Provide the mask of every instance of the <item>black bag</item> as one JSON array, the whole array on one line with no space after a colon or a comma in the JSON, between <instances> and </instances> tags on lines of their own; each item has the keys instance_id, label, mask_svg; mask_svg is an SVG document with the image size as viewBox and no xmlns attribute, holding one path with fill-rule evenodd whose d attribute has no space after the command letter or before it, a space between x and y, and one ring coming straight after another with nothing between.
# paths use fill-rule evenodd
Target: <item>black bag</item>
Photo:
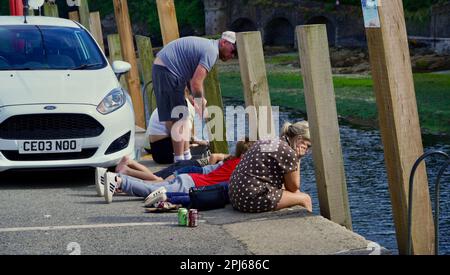
<instances>
[{"instance_id":1,"label":"black bag","mask_svg":"<svg viewBox=\"0 0 450 275\"><path fill-rule=\"evenodd\" d=\"M210 150L209 145L200 145L196 146L191 146L190 149L192 157L192 159L196 160L198 159L207 158L211 155L211 151Z\"/></svg>"},{"instance_id":2,"label":"black bag","mask_svg":"<svg viewBox=\"0 0 450 275\"><path fill-rule=\"evenodd\" d=\"M218 184L214 185L201 187L194 187L190 188L189 192L190 202L190 208L201 210L210 210L215 209L224 208L227 203L229 203L228 190L228 184Z\"/></svg>"}]
</instances>

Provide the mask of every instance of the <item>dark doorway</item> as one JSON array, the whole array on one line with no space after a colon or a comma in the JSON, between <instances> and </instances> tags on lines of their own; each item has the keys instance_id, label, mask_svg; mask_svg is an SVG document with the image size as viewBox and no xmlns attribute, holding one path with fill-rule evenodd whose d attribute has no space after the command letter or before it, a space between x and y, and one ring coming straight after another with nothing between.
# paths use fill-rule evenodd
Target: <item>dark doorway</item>
<instances>
[{"instance_id":1,"label":"dark doorway","mask_svg":"<svg viewBox=\"0 0 450 275\"><path fill-rule=\"evenodd\" d=\"M288 20L284 18L275 18L268 23L265 28L264 35L264 39L265 45L272 46L283 46L294 47L294 28Z\"/></svg>"},{"instance_id":2,"label":"dark doorway","mask_svg":"<svg viewBox=\"0 0 450 275\"><path fill-rule=\"evenodd\" d=\"M239 18L232 23L231 28L230 26L231 31L237 32L256 31L257 31L257 27L256 26L250 19L244 18Z\"/></svg>"}]
</instances>

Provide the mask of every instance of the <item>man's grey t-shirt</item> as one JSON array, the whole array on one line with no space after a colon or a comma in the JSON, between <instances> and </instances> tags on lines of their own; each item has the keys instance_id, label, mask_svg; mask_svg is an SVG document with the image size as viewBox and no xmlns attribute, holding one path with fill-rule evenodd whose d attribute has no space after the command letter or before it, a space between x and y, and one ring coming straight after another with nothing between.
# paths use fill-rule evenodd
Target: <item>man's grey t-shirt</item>
<instances>
[{"instance_id":1,"label":"man's grey t-shirt","mask_svg":"<svg viewBox=\"0 0 450 275\"><path fill-rule=\"evenodd\" d=\"M218 40L213 40L197 37L184 37L173 41L166 45L157 55L162 61L170 72L179 78L183 79L185 82L189 82L193 76L198 65L202 65L208 72L211 70L215 63L219 54L219 47Z\"/></svg>"}]
</instances>

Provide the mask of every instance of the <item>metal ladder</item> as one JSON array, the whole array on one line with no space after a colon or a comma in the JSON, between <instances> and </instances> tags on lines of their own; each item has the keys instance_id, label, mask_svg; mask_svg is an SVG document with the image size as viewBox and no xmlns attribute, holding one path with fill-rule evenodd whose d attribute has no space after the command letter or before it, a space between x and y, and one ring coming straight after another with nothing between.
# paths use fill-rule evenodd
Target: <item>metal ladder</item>
<instances>
[{"instance_id":1,"label":"metal ladder","mask_svg":"<svg viewBox=\"0 0 450 275\"><path fill-rule=\"evenodd\" d=\"M412 255L412 239L411 235L412 217L413 193L413 188L414 178L416 170L420 163L428 157L432 155L439 155L445 157L447 161L444 162L438 173L435 183L436 188L435 193L435 212L434 216L435 232L435 255L439 255L439 210L440 184L440 180L443 174L447 168L450 164L450 159L449 155L441 151L431 151L424 154L416 160L412 168L409 180L409 187L408 224L408 234L407 251L407 255Z\"/></svg>"}]
</instances>

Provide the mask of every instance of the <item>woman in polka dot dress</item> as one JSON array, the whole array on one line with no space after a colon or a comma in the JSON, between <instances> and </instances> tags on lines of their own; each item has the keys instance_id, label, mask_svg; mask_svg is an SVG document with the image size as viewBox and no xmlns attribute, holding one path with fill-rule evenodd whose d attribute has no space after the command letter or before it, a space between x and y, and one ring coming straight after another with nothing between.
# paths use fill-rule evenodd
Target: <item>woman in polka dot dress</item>
<instances>
[{"instance_id":1,"label":"woman in polka dot dress","mask_svg":"<svg viewBox=\"0 0 450 275\"><path fill-rule=\"evenodd\" d=\"M263 212L282 209L298 205L305 207L310 213L312 210L312 204L310 196L308 194L300 192L300 160L307 152L311 146L309 130L309 126L307 121L301 121L294 124L286 123L283 127L281 137L273 140L257 141L244 156L231 177L229 185L229 195L232 206L236 209L243 212Z\"/></svg>"}]
</instances>

